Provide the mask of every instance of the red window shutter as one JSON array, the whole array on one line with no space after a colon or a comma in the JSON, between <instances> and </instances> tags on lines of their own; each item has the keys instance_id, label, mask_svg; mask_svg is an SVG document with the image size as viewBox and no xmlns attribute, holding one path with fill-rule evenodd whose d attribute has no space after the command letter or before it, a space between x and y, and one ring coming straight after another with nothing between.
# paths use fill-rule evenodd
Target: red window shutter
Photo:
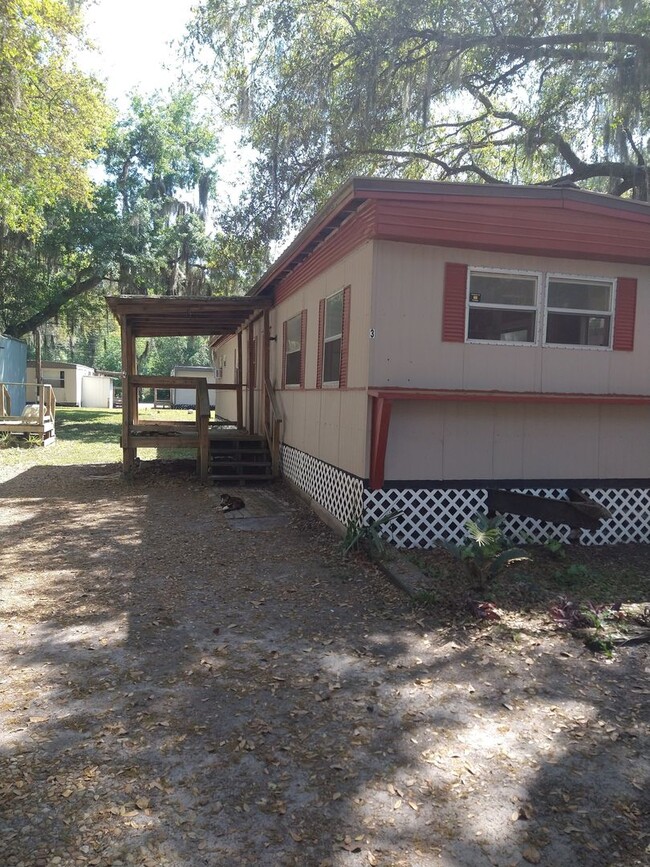
<instances>
[{"instance_id":1,"label":"red window shutter","mask_svg":"<svg viewBox=\"0 0 650 867\"><path fill-rule=\"evenodd\" d=\"M447 262L445 266L442 325L442 340L449 342L465 342L467 278L468 267L464 264Z\"/></svg>"},{"instance_id":2,"label":"red window shutter","mask_svg":"<svg viewBox=\"0 0 650 867\"><path fill-rule=\"evenodd\" d=\"M349 337L350 325L350 303L351 287L347 286L344 290L343 301L342 326L341 354L339 380L339 387L343 388L347 387L348 379Z\"/></svg>"},{"instance_id":3,"label":"red window shutter","mask_svg":"<svg viewBox=\"0 0 650 867\"><path fill-rule=\"evenodd\" d=\"M325 299L321 299L319 305L318 339L317 356L317 364L316 385L317 389L322 387L323 347L324 340L325 310Z\"/></svg>"},{"instance_id":4,"label":"red window shutter","mask_svg":"<svg viewBox=\"0 0 650 867\"><path fill-rule=\"evenodd\" d=\"M634 347L634 340L636 305L637 287L636 278L618 277L617 282L614 326L613 349L620 351L632 351Z\"/></svg>"},{"instance_id":5,"label":"red window shutter","mask_svg":"<svg viewBox=\"0 0 650 867\"><path fill-rule=\"evenodd\" d=\"M305 368L306 346L307 316L307 310L301 310L301 344L300 367L300 387L305 388Z\"/></svg>"},{"instance_id":6,"label":"red window shutter","mask_svg":"<svg viewBox=\"0 0 650 867\"><path fill-rule=\"evenodd\" d=\"M282 371L281 386L283 390L286 386L286 368L287 346L287 321L284 321L283 324L282 335L283 333L282 342Z\"/></svg>"}]
</instances>

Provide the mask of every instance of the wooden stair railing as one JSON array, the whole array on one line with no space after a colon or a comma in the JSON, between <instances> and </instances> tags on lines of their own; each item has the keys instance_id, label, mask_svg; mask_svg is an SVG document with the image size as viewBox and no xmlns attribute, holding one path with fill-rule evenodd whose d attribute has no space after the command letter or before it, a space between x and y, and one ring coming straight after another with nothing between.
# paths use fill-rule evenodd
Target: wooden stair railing
<instances>
[{"instance_id":1,"label":"wooden stair railing","mask_svg":"<svg viewBox=\"0 0 650 867\"><path fill-rule=\"evenodd\" d=\"M264 422L264 431L271 456L272 476L276 478L279 474L280 456L280 432L282 419L274 389L268 377L266 377L264 383L267 411Z\"/></svg>"}]
</instances>

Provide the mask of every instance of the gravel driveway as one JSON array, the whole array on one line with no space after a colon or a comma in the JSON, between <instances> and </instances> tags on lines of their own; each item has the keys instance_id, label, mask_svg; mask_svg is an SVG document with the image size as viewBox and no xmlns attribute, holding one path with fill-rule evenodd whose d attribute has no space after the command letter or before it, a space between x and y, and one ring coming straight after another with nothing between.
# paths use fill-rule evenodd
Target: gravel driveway
<instances>
[{"instance_id":1,"label":"gravel driveway","mask_svg":"<svg viewBox=\"0 0 650 867\"><path fill-rule=\"evenodd\" d=\"M259 495L278 507L271 523L230 520L219 511L217 491L200 488L192 479L145 470L129 485L110 467L34 467L0 484L0 865L15 867L147 865L151 867L225 867L247 865L462 867L539 864L551 867L629 867L650 864L649 646L621 650L612 660L595 657L569 638L521 632L517 642L499 638L498 630L451 631L411 605L375 570L341 558L338 541L281 485Z\"/></svg>"}]
</instances>

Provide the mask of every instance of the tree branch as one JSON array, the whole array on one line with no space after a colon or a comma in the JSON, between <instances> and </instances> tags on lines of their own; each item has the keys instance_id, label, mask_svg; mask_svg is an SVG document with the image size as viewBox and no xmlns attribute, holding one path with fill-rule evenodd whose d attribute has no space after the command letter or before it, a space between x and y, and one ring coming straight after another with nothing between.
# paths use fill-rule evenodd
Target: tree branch
<instances>
[{"instance_id":1,"label":"tree branch","mask_svg":"<svg viewBox=\"0 0 650 867\"><path fill-rule=\"evenodd\" d=\"M499 46L504 49L516 49L522 51L541 47L593 45L604 45L608 44L632 46L646 54L650 54L650 38L640 34L629 32L587 30L580 33L557 33L544 36L488 35L465 36L461 34L454 34L444 30L403 28L402 33L405 37L422 39L437 43L441 48L465 51L479 47Z\"/></svg>"},{"instance_id":2,"label":"tree branch","mask_svg":"<svg viewBox=\"0 0 650 867\"><path fill-rule=\"evenodd\" d=\"M97 287L105 278L100 275L94 274L83 279L79 278L69 287L53 299L43 308L36 313L20 322L12 324L8 324L5 330L9 336L19 338L26 334L30 333L55 316L67 302Z\"/></svg>"}]
</instances>

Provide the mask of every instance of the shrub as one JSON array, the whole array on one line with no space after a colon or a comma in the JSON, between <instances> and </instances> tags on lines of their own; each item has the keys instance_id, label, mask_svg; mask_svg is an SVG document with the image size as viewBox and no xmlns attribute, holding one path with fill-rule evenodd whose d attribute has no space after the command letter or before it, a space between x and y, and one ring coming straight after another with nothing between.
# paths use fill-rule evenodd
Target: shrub
<instances>
[{"instance_id":1,"label":"shrub","mask_svg":"<svg viewBox=\"0 0 650 867\"><path fill-rule=\"evenodd\" d=\"M463 544L445 543L443 547L461 562L469 578L477 583L479 589L485 589L511 562L530 560L528 555L522 548L506 548L500 525L504 519L500 516L490 518L484 515L478 515L472 520L468 520L466 524L468 535Z\"/></svg>"}]
</instances>

